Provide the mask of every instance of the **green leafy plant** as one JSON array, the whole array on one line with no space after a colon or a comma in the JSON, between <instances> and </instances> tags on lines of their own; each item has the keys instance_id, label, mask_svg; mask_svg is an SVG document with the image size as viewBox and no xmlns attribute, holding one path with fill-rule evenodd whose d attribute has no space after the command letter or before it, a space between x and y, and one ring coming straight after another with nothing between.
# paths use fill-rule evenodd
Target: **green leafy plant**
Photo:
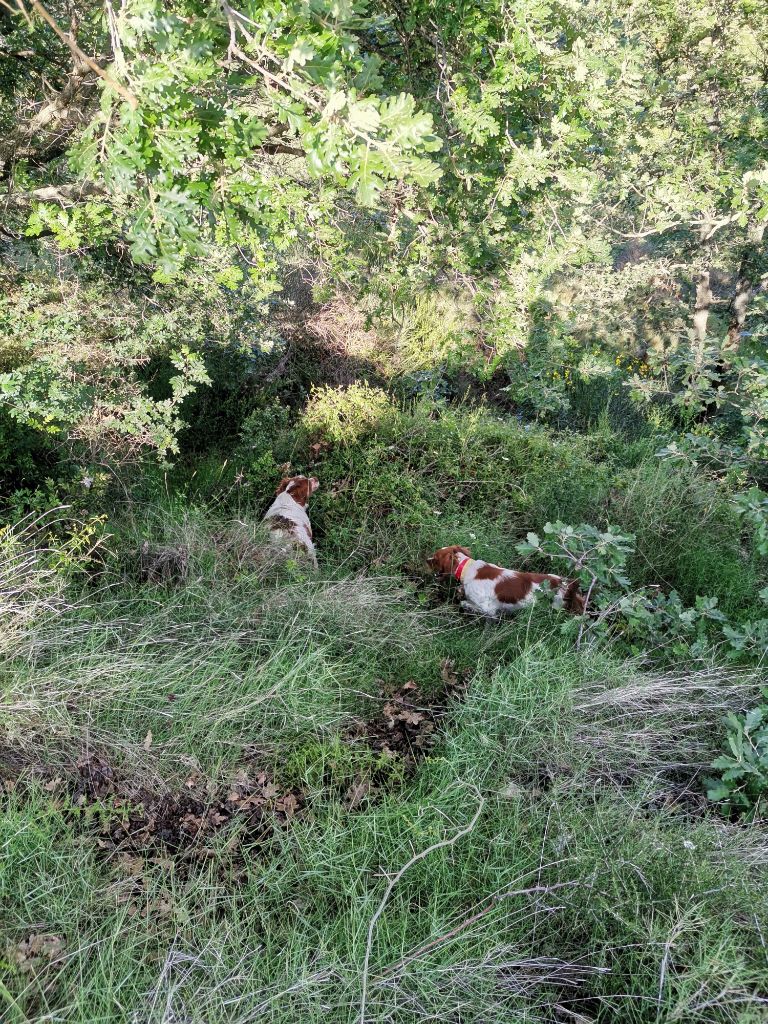
<instances>
[{"instance_id":1,"label":"green leafy plant","mask_svg":"<svg viewBox=\"0 0 768 1024\"><path fill-rule=\"evenodd\" d=\"M575 527L558 521L544 525L544 538L540 539L536 533L528 533L526 540L516 546L517 551L524 556L541 555L566 565L569 572L578 575L588 594L597 588L626 589L631 585L625 574L626 560L634 549L634 534L622 534L612 528L602 531L592 525L583 523Z\"/></svg>"},{"instance_id":2,"label":"green leafy plant","mask_svg":"<svg viewBox=\"0 0 768 1024\"><path fill-rule=\"evenodd\" d=\"M728 713L725 723L727 727L726 752L717 757L710 765L719 772L718 778L709 780L707 786L707 795L725 814L742 816L748 820L755 820L763 817L762 806L768 791L768 703L762 703L745 714ZM762 696L768 700L768 687L762 691Z\"/></svg>"},{"instance_id":3,"label":"green leafy plant","mask_svg":"<svg viewBox=\"0 0 768 1024\"><path fill-rule=\"evenodd\" d=\"M515 403L532 413L538 419L544 420L568 410L570 405L568 394L568 378L545 361L534 364L515 359L509 363L508 373L511 383L506 389Z\"/></svg>"},{"instance_id":4,"label":"green leafy plant","mask_svg":"<svg viewBox=\"0 0 768 1024\"><path fill-rule=\"evenodd\" d=\"M376 207L388 182L407 180L422 187L436 182L441 171L427 155L441 148L430 114L418 108L411 94L383 92L379 56L361 51L360 39L382 23L359 2L281 0L273 5L176 3L172 11L156 0L130 0L109 16L109 38L116 59L101 95L100 108L73 154L77 168L113 199L135 262L155 264L161 276L175 275L188 257L199 255L212 240L226 241L260 251L267 236L279 248L310 229L321 205L305 185L281 168L274 155L303 157L305 171L334 188L351 189L361 206ZM46 224L45 213L38 212L36 223ZM62 237L71 245L71 232Z\"/></svg>"},{"instance_id":5,"label":"green leafy plant","mask_svg":"<svg viewBox=\"0 0 768 1024\"><path fill-rule=\"evenodd\" d=\"M620 533L614 528L603 531L589 524L572 526L559 522L545 524L543 540L536 533L529 533L526 540L515 547L524 556L538 555L555 562L559 570L580 579L592 617L589 623L581 622L578 628L578 642L585 636L611 635L614 640L623 641L634 654L649 654L651 650L666 650L668 655L680 655L685 652L700 656L712 648L706 623L726 623L726 617L717 606L717 597L697 597L693 607L685 607L676 591L665 594L656 586L634 588L626 572L627 559L634 551L634 535ZM563 628L572 629L570 622Z\"/></svg>"},{"instance_id":6,"label":"green leafy plant","mask_svg":"<svg viewBox=\"0 0 768 1024\"><path fill-rule=\"evenodd\" d=\"M704 468L714 476L718 476L730 470L741 470L749 467L749 461L743 448L737 445L724 442L717 437L687 432L672 439L656 452L657 457L663 461L675 462L690 466Z\"/></svg>"},{"instance_id":7,"label":"green leafy plant","mask_svg":"<svg viewBox=\"0 0 768 1024\"><path fill-rule=\"evenodd\" d=\"M317 389L311 394L301 421L302 425L312 437L316 437L341 445L354 443L370 432L385 425L393 418L394 410L387 392L363 382L340 388L325 386Z\"/></svg>"},{"instance_id":8,"label":"green leafy plant","mask_svg":"<svg viewBox=\"0 0 768 1024\"><path fill-rule=\"evenodd\" d=\"M750 526L753 532L755 548L760 555L768 556L768 495L756 486L747 491L734 496L734 502L743 521Z\"/></svg>"},{"instance_id":9,"label":"green leafy plant","mask_svg":"<svg viewBox=\"0 0 768 1024\"><path fill-rule=\"evenodd\" d=\"M736 624L724 624L723 632L730 647L731 657L736 659L754 657L760 660L764 660L768 649L768 616L740 622ZM760 591L758 596L764 605L768 605L768 585Z\"/></svg>"}]
</instances>

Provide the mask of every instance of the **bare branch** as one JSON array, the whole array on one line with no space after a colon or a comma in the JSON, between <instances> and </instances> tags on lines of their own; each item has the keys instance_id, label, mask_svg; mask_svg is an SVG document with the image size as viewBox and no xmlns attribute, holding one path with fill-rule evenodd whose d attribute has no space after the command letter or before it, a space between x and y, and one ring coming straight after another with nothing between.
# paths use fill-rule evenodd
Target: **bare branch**
<instances>
[{"instance_id":1,"label":"bare branch","mask_svg":"<svg viewBox=\"0 0 768 1024\"><path fill-rule=\"evenodd\" d=\"M64 32L38 0L32 0L31 8L36 13L49 25L58 37L71 51L75 57L106 82L135 110L139 106L137 97L118 82L105 70L82 51L70 34ZM23 9L20 2L20 10Z\"/></svg>"},{"instance_id":2,"label":"bare branch","mask_svg":"<svg viewBox=\"0 0 768 1024\"><path fill-rule=\"evenodd\" d=\"M40 202L57 202L64 206L68 206L78 201L94 195L103 194L103 189L95 184L84 182L74 184L57 186L49 185L26 192L10 193L4 203L6 209L23 207L35 201Z\"/></svg>"},{"instance_id":3,"label":"bare branch","mask_svg":"<svg viewBox=\"0 0 768 1024\"><path fill-rule=\"evenodd\" d=\"M375 928L377 923L385 908L392 891L408 869L416 863L438 849L454 845L459 840L472 832L484 808L485 800L475 787L471 787L475 792L479 802L476 810L469 824L449 837L430 846L411 857L389 881L380 903L369 924L363 968L361 978L361 992L359 1022L365 1024L366 1005L368 988L369 966Z\"/></svg>"}]
</instances>

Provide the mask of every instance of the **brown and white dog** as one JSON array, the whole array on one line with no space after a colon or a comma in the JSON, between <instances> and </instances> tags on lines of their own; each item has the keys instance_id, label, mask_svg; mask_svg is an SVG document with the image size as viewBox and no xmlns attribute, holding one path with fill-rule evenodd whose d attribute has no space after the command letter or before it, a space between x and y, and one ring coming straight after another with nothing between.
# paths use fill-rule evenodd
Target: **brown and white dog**
<instances>
[{"instance_id":1,"label":"brown and white dog","mask_svg":"<svg viewBox=\"0 0 768 1024\"><path fill-rule=\"evenodd\" d=\"M296 476L282 479L278 486L275 499L263 518L273 535L286 541L292 546L299 546L307 552L314 567L317 568L317 560L310 521L306 509L309 496L319 488L319 482L316 477Z\"/></svg>"},{"instance_id":2,"label":"brown and white dog","mask_svg":"<svg viewBox=\"0 0 768 1024\"><path fill-rule=\"evenodd\" d=\"M497 618L502 615L514 613L533 604L539 591L545 586L554 593L553 603L555 607L565 609L575 614L585 614L586 599L579 589L579 581L550 574L523 572L507 569L481 560L473 559L469 549L455 545L438 549L427 561L430 567L441 576L452 576L462 585L464 596L460 606L465 610L488 617Z\"/></svg>"}]
</instances>

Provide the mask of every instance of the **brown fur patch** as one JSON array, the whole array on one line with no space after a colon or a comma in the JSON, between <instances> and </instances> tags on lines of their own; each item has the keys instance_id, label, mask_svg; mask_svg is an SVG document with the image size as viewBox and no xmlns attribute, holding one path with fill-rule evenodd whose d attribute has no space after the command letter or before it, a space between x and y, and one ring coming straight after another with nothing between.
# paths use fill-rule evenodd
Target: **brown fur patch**
<instances>
[{"instance_id":1,"label":"brown fur patch","mask_svg":"<svg viewBox=\"0 0 768 1024\"><path fill-rule=\"evenodd\" d=\"M296 525L293 521L285 517L278 515L267 517L266 522L271 530L278 530L285 531L289 533L295 533Z\"/></svg>"},{"instance_id":2,"label":"brown fur patch","mask_svg":"<svg viewBox=\"0 0 768 1024\"><path fill-rule=\"evenodd\" d=\"M498 566L491 564L485 564L476 571L474 578L478 580L490 580L498 578L499 576L503 574L504 570Z\"/></svg>"},{"instance_id":3,"label":"brown fur patch","mask_svg":"<svg viewBox=\"0 0 768 1024\"><path fill-rule=\"evenodd\" d=\"M583 615L586 611L586 596L581 593L579 586L579 580L577 579L570 582L567 587L564 594L564 607L569 611L575 614Z\"/></svg>"},{"instance_id":4,"label":"brown fur patch","mask_svg":"<svg viewBox=\"0 0 768 1024\"><path fill-rule=\"evenodd\" d=\"M319 487L319 483L315 477L308 478L302 475L291 477L282 478L276 490L276 496L287 491L294 500L302 507L306 506L309 496Z\"/></svg>"},{"instance_id":5,"label":"brown fur patch","mask_svg":"<svg viewBox=\"0 0 768 1024\"><path fill-rule=\"evenodd\" d=\"M505 603L516 604L525 599L530 592L534 584L541 584L546 581L550 583L553 590L556 590L563 580L559 577L548 574L519 572L514 576L506 576L496 584L495 591L498 600Z\"/></svg>"}]
</instances>

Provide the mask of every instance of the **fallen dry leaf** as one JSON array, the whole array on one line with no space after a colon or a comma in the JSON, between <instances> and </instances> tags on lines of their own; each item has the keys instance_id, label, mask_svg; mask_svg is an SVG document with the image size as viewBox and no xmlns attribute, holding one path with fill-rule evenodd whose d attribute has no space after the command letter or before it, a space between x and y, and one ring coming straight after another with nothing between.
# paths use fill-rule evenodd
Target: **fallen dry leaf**
<instances>
[{"instance_id":1,"label":"fallen dry leaf","mask_svg":"<svg viewBox=\"0 0 768 1024\"><path fill-rule=\"evenodd\" d=\"M350 786L345 795L344 802L349 810L353 810L361 804L369 793L371 789L371 783L369 779L362 778L357 780Z\"/></svg>"},{"instance_id":2,"label":"fallen dry leaf","mask_svg":"<svg viewBox=\"0 0 768 1024\"><path fill-rule=\"evenodd\" d=\"M9 946L7 953L8 960L16 965L22 973L34 973L47 963L53 962L64 949L64 939L62 935L46 933L33 933L15 946Z\"/></svg>"},{"instance_id":3,"label":"fallen dry leaf","mask_svg":"<svg viewBox=\"0 0 768 1024\"><path fill-rule=\"evenodd\" d=\"M117 867L122 873L131 878L137 878L142 876L146 867L144 858L127 853L122 853L116 858L115 863Z\"/></svg>"},{"instance_id":4,"label":"fallen dry leaf","mask_svg":"<svg viewBox=\"0 0 768 1024\"><path fill-rule=\"evenodd\" d=\"M425 715L422 713L403 710L397 716L399 720L414 726L418 725L425 720Z\"/></svg>"},{"instance_id":5,"label":"fallen dry leaf","mask_svg":"<svg viewBox=\"0 0 768 1024\"><path fill-rule=\"evenodd\" d=\"M299 806L299 802L296 796L292 793L285 794L277 803L276 809L284 812L288 818L292 818Z\"/></svg>"}]
</instances>

